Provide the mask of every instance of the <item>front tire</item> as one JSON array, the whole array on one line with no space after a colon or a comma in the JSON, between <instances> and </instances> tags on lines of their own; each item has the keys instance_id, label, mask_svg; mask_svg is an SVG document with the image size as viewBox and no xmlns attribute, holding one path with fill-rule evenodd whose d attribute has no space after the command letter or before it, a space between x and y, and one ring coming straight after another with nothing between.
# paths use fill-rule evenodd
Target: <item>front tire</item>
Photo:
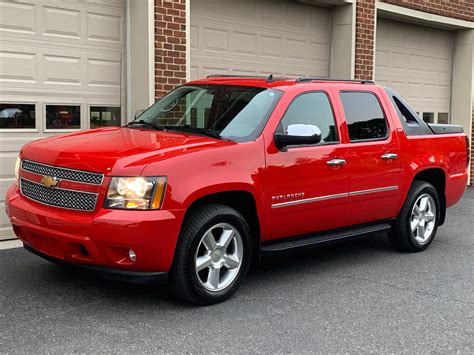
<instances>
[{"instance_id":1,"label":"front tire","mask_svg":"<svg viewBox=\"0 0 474 355\"><path fill-rule=\"evenodd\" d=\"M389 238L391 242L397 249L407 252L417 252L425 250L432 242L436 234L438 228L440 216L440 205L437 191L431 184L421 181L414 181L405 201L398 219L394 224L389 234Z\"/></svg>"},{"instance_id":2,"label":"front tire","mask_svg":"<svg viewBox=\"0 0 474 355\"><path fill-rule=\"evenodd\" d=\"M179 296L185 300L197 305L207 305L221 302L231 297L238 288L246 275L250 264L252 252L252 246L249 226L241 214L234 209L223 205L213 204L203 206L191 212L184 222L179 244L176 251L174 265L172 272L172 280Z\"/></svg>"}]
</instances>

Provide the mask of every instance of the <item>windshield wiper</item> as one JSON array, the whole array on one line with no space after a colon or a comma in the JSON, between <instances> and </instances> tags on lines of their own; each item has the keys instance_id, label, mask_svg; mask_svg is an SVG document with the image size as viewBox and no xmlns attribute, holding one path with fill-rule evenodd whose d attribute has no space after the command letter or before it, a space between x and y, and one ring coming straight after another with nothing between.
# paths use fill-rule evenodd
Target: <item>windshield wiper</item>
<instances>
[{"instance_id":1,"label":"windshield wiper","mask_svg":"<svg viewBox=\"0 0 474 355\"><path fill-rule=\"evenodd\" d=\"M217 131L209 130L211 129L201 128L197 128L186 125L187 126L166 126L162 127L169 131L179 131L193 133L200 134L214 138L222 140L223 139Z\"/></svg>"},{"instance_id":2,"label":"windshield wiper","mask_svg":"<svg viewBox=\"0 0 474 355\"><path fill-rule=\"evenodd\" d=\"M137 124L145 126L152 128L156 130L163 130L163 128L156 125L152 123L142 120L136 120L138 121L133 121L129 122L126 126L127 127Z\"/></svg>"}]
</instances>

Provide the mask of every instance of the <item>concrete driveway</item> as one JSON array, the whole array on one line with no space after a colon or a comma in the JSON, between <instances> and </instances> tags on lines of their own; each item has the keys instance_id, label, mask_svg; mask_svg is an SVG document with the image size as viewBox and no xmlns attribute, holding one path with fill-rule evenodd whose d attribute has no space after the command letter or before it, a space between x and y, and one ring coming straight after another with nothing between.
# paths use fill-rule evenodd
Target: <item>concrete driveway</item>
<instances>
[{"instance_id":1,"label":"concrete driveway","mask_svg":"<svg viewBox=\"0 0 474 355\"><path fill-rule=\"evenodd\" d=\"M426 252L414 254L404 254L392 250L385 235L374 236L358 241L265 260L251 272L240 291L230 301L210 307L195 308L175 300L171 291L165 287L136 286L101 280L87 274L55 266L20 248L0 251L0 352L194 352L232 353L237 352L403 352L474 352L474 189L468 190L461 203L449 210L446 225L439 230L437 238Z\"/></svg>"}]
</instances>

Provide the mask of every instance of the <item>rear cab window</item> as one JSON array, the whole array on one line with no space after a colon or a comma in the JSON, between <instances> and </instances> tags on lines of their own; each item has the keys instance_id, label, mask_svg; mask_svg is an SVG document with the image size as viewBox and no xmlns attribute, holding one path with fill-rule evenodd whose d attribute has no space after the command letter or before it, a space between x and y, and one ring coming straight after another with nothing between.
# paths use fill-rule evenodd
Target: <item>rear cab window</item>
<instances>
[{"instance_id":1,"label":"rear cab window","mask_svg":"<svg viewBox=\"0 0 474 355\"><path fill-rule=\"evenodd\" d=\"M375 94L371 92L349 91L340 92L340 97L344 111L345 116L348 127L350 140L352 143L376 140L385 140L389 135L388 123L380 103Z\"/></svg>"}]
</instances>

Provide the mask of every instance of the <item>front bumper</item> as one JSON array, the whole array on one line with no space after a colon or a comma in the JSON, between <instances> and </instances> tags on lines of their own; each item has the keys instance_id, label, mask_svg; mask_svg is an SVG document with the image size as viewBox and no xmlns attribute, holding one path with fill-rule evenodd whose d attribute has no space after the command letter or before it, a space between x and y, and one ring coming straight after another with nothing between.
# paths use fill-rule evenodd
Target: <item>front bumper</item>
<instances>
[{"instance_id":1,"label":"front bumper","mask_svg":"<svg viewBox=\"0 0 474 355\"><path fill-rule=\"evenodd\" d=\"M33 250L43 256L71 264L103 269L116 269L129 272L142 272L165 273L170 271L181 224L185 210L175 210L137 211L100 209L93 213L67 210L43 205L22 197L15 185L8 189L6 196L6 209L15 233L19 239L23 241L28 250ZM131 248L136 253L136 261L129 260L128 253Z\"/></svg>"},{"instance_id":2,"label":"front bumper","mask_svg":"<svg viewBox=\"0 0 474 355\"><path fill-rule=\"evenodd\" d=\"M24 243L24 248L34 254L54 263L65 264L91 272L101 277L113 280L139 284L157 284L166 283L168 279L168 273L164 272L142 272L121 270L83 264L67 263L62 259L58 259L42 253L25 244Z\"/></svg>"}]
</instances>

